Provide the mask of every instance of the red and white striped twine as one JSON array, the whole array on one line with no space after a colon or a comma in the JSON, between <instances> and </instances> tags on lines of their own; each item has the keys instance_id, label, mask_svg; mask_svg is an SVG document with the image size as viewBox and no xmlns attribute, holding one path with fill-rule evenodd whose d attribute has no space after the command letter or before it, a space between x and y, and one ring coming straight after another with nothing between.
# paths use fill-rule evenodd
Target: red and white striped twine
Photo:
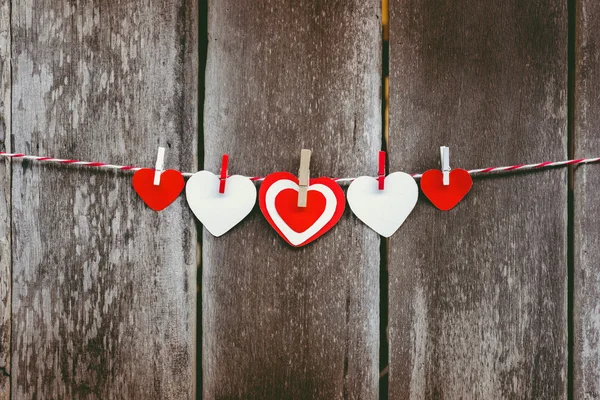
<instances>
[{"instance_id":1,"label":"red and white striped twine","mask_svg":"<svg viewBox=\"0 0 600 400\"><path fill-rule=\"evenodd\" d=\"M20 159L41 162L75 165L87 167L92 167L125 171L139 171L141 167L116 165L99 162L93 162L68 159L62 159L22 154L20 153L12 153L0 152L0 157L15 159ZM468 170L468 174L475 175L499 172L530 170L563 166L584 164L600 162L600 157L592 158L578 159L554 162L544 162L532 164L522 164L510 166L496 167L491 167L479 169ZM357 178L331 178L340 183L352 181ZM421 178L422 173L410 174L413 178L417 179ZM249 177L254 181L262 181L265 177ZM182 176L189 177L194 173L186 172L182 172Z\"/></svg>"}]
</instances>

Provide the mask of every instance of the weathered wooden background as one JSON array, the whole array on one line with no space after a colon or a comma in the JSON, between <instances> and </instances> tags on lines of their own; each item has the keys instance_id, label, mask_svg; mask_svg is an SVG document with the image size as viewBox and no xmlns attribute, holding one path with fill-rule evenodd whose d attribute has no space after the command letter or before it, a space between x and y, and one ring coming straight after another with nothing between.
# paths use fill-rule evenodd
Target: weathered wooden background
<instances>
[{"instance_id":1,"label":"weathered wooden background","mask_svg":"<svg viewBox=\"0 0 600 400\"><path fill-rule=\"evenodd\" d=\"M318 242L301 249L293 249L276 235L257 208L240 227L227 236L215 239L205 232L202 245L203 385L205 398L358 398L377 398L378 388L380 238L347 211L338 225ZM377 152L381 147L380 79L381 7L379 0L327 1L268 0L259 3L225 0L209 3L208 26L209 39L205 101L205 168L217 171L221 153L230 153L230 173L263 175L278 170L297 171L301 147L314 149L310 167L312 176L352 176L365 172L376 173Z\"/></svg>"},{"instance_id":2,"label":"weathered wooden background","mask_svg":"<svg viewBox=\"0 0 600 400\"><path fill-rule=\"evenodd\" d=\"M464 398L491 399L512 398L557 399L567 397L567 221L568 199L567 168L476 180L471 193L455 210L443 214L423 200L397 235L390 239L390 398ZM518 0L470 2L465 0L413 1L390 0L390 157L392 170L422 171L439 163L439 144L450 146L451 166L467 168L517 164L530 161L567 159L568 153L568 15L566 1L554 0L524 3Z\"/></svg>"},{"instance_id":3,"label":"weathered wooden background","mask_svg":"<svg viewBox=\"0 0 600 400\"><path fill-rule=\"evenodd\" d=\"M257 209L229 234L217 239L197 228L183 196L160 214L147 209L131 189L129 174L3 160L0 173L0 399L120 398L153 399L277 399L281 398L444 399L477 398L600 399L600 248L599 165L479 178L470 194L452 212L440 213L423 198L398 234L384 242L348 211L330 233L303 249L291 249L268 225ZM221 153L229 152L231 174L262 175L278 170L297 171L301 148L313 148L312 176L375 175L378 149L387 148L390 171L418 172L439 166L439 145L451 147L451 167L473 168L599 155L600 149L600 7L594 0L544 1L389 0L389 61L382 49L382 19L388 20L379 0L292 0L274 1L196 0L136 1L0 0L0 148L4 151L152 166L158 145L167 146L167 168L218 170ZM384 141L381 82L389 69L389 132ZM198 281L202 300L195 304Z\"/></svg>"},{"instance_id":4,"label":"weathered wooden background","mask_svg":"<svg viewBox=\"0 0 600 400\"><path fill-rule=\"evenodd\" d=\"M573 260L574 264L573 289L574 296L573 315L573 327L574 399L600 399L600 230L598 226L600 219L600 165L591 168L581 167L574 171L574 207L572 220L573 226L574 250ZM592 0L582 0L577 3L575 15L575 41L577 45L574 49L574 96L573 100L574 122L574 137L573 141L575 157L600 153L600 4Z\"/></svg>"},{"instance_id":5,"label":"weathered wooden background","mask_svg":"<svg viewBox=\"0 0 600 400\"><path fill-rule=\"evenodd\" d=\"M12 399L117 398L191 398L195 390L195 339L196 231L193 218L182 197L161 214L150 211L132 192L129 175L23 162L15 165L2 187L10 201L2 223L2 271L8 258L12 269L12 295L5 298L8 306L12 298L11 341L0 348L0 363L10 356L5 368L10 377ZM124 2L96 1L86 3L38 1L4 3L2 21L10 9L10 25L12 42L0 41L3 57L3 76L10 80L0 87L11 88L11 95L2 95L4 120L10 122L10 147L23 153L52 154L58 157L152 165L159 143L168 147L167 164L188 170L196 168L197 118L197 3L185 0ZM8 398L7 384L2 383L3 397ZM9 340L3 325L1 340Z\"/></svg>"}]
</instances>

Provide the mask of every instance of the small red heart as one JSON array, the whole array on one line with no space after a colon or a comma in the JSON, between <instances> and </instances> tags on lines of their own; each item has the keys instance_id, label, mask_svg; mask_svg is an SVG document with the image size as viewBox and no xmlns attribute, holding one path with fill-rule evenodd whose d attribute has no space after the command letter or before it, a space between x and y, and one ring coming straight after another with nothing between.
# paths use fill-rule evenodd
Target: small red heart
<instances>
[{"instance_id":1,"label":"small red heart","mask_svg":"<svg viewBox=\"0 0 600 400\"><path fill-rule=\"evenodd\" d=\"M324 212L326 205L326 201L325 197L322 193L310 190L307 194L307 205L310 204L310 207L302 208L297 206L298 192L292 189L287 189L282 191L275 199L275 207L279 215L286 215L285 220L291 229L297 232L304 232L313 225Z\"/></svg>"},{"instance_id":2,"label":"small red heart","mask_svg":"<svg viewBox=\"0 0 600 400\"><path fill-rule=\"evenodd\" d=\"M182 174L178 171L174 170L166 170L161 173L160 180L160 185L154 186L154 177L155 169L144 168L139 170L134 174L132 182L134 189L146 204L147 206L156 211L160 211L172 203L180 194L184 188L185 184Z\"/></svg>"},{"instance_id":3,"label":"small red heart","mask_svg":"<svg viewBox=\"0 0 600 400\"><path fill-rule=\"evenodd\" d=\"M434 206L441 210L446 211L451 209L459 203L472 187L472 178L466 170L462 169L454 169L450 171L450 180L449 185L443 185L443 174L441 170L428 170L422 176L420 184L422 190L425 195L431 202Z\"/></svg>"},{"instance_id":4,"label":"small red heart","mask_svg":"<svg viewBox=\"0 0 600 400\"><path fill-rule=\"evenodd\" d=\"M285 172L277 172L267 176L261 184L259 195L260 208L268 222L276 231L282 237L291 245L297 247L303 246L318 238L333 227L340 220L345 208L345 196L339 185L329 178L322 178L310 179L306 207L298 207L298 178L292 174Z\"/></svg>"}]
</instances>

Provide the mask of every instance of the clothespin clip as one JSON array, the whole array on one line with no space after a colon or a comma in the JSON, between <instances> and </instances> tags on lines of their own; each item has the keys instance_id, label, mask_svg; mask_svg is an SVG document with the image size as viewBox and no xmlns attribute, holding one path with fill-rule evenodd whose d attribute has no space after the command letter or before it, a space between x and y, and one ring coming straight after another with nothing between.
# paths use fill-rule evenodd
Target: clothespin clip
<instances>
[{"instance_id":1,"label":"clothespin clip","mask_svg":"<svg viewBox=\"0 0 600 400\"><path fill-rule=\"evenodd\" d=\"M386 152L384 151L380 151L379 154L378 176L377 178L378 184L378 189L380 190L384 190L385 170Z\"/></svg>"},{"instance_id":2,"label":"clothespin clip","mask_svg":"<svg viewBox=\"0 0 600 400\"><path fill-rule=\"evenodd\" d=\"M164 160L165 148L163 147L159 147L158 150L156 162L155 167L154 179L153 183L156 187L160 185L160 178L162 171L163 173L164 165Z\"/></svg>"},{"instance_id":3,"label":"clothespin clip","mask_svg":"<svg viewBox=\"0 0 600 400\"><path fill-rule=\"evenodd\" d=\"M228 154L224 154L222 157L222 162L219 180L219 193L221 194L225 193L225 188L228 170L228 158L229 158Z\"/></svg>"},{"instance_id":4,"label":"clothespin clip","mask_svg":"<svg viewBox=\"0 0 600 400\"><path fill-rule=\"evenodd\" d=\"M440 148L441 160L441 167L443 175L443 185L446 186L450 184L449 180L450 178L450 172L451 170L449 162L449 147L445 146L441 146Z\"/></svg>"},{"instance_id":5,"label":"clothespin clip","mask_svg":"<svg viewBox=\"0 0 600 400\"><path fill-rule=\"evenodd\" d=\"M307 194L309 185L310 173L309 167L310 165L311 150L301 149L301 154L299 174L299 179L298 200L297 207L306 207L307 203Z\"/></svg>"}]
</instances>

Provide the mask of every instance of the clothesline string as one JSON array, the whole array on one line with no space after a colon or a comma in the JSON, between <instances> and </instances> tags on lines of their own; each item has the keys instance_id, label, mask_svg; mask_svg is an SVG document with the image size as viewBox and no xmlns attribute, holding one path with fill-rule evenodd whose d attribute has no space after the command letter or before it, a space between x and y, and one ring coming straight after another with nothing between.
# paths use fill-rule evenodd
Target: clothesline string
<instances>
[{"instance_id":1,"label":"clothesline string","mask_svg":"<svg viewBox=\"0 0 600 400\"><path fill-rule=\"evenodd\" d=\"M56 158L22 154L23 153L12 153L0 152L0 157L8 158L12 160L17 159L48 163L53 163L67 165L74 165L88 167L126 171L137 171L144 168L133 166L117 165L100 162L95 162ZM468 170L469 175L477 175L498 172L506 172L541 169L548 168L571 165L576 165L600 162L600 157L589 158L550 162L549 161L531 164L521 164L509 166L497 167L489 167L485 168ZM356 179L354 176L349 178L330 178L339 183L349 183ZM256 176L250 178L252 181L261 182L265 177ZM190 172L182 172L183 177L189 177L195 174ZM410 174L415 179L421 178L422 173Z\"/></svg>"}]
</instances>

